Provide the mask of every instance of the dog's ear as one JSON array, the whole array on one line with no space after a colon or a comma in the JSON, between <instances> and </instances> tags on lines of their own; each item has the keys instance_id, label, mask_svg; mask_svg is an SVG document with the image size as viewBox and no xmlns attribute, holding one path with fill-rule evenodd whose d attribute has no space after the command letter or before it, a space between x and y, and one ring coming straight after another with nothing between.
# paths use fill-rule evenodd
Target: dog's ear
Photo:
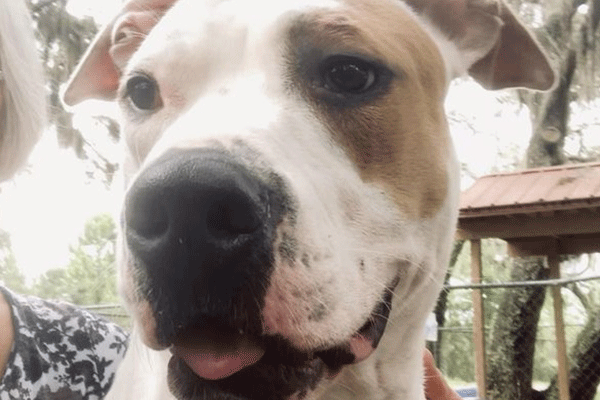
<instances>
[{"instance_id":1,"label":"dog's ear","mask_svg":"<svg viewBox=\"0 0 600 400\"><path fill-rule=\"evenodd\" d=\"M93 98L105 100L114 100L122 70L147 35L165 13L178 0L131 0L126 3L121 11L115 19L101 30L89 47L71 77L63 94L63 101L68 105L74 105L84 100Z\"/></svg>"},{"instance_id":2,"label":"dog's ear","mask_svg":"<svg viewBox=\"0 0 600 400\"><path fill-rule=\"evenodd\" d=\"M522 25L509 7L502 0L499 4L498 15L503 23L499 37L494 46L485 57L476 62L469 70L469 74L486 88L497 89L512 87L525 87L538 90L548 90L555 84L555 74L544 52L531 33Z\"/></svg>"},{"instance_id":3,"label":"dog's ear","mask_svg":"<svg viewBox=\"0 0 600 400\"><path fill-rule=\"evenodd\" d=\"M520 22L503 0L406 0L416 11L428 18L446 34L459 50L463 63L462 67L467 69L470 75L487 89L498 89L510 87L523 87L539 90L548 90L554 85L555 74L545 54L533 36Z\"/></svg>"}]
</instances>

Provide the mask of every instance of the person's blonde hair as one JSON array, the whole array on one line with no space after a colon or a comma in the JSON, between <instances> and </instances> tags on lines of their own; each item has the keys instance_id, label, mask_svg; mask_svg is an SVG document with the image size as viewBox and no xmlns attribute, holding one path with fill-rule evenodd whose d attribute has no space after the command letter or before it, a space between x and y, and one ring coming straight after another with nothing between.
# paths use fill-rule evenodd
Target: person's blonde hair
<instances>
[{"instance_id":1,"label":"person's blonde hair","mask_svg":"<svg viewBox=\"0 0 600 400\"><path fill-rule=\"evenodd\" d=\"M0 67L3 79L3 103L0 116L0 181L9 178L23 165L32 148L37 141L43 129L46 119L46 93L43 69L40 63L38 50L33 34L33 24L27 8L23 0L0 0Z\"/></svg>"}]
</instances>

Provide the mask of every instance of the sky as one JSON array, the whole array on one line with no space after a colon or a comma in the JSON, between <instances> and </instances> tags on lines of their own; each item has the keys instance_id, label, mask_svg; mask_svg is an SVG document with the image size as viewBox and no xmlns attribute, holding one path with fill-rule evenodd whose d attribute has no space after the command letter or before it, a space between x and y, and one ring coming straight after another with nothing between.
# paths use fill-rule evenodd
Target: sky
<instances>
[{"instance_id":1,"label":"sky","mask_svg":"<svg viewBox=\"0 0 600 400\"><path fill-rule=\"evenodd\" d=\"M19 266L27 278L32 278L50 268L63 267L68 264L69 244L75 244L78 236L82 233L84 221L101 212L112 212L115 208L116 196L105 188L101 182L89 179L83 162L77 158L72 149L59 149L54 132L46 132L32 154L30 160L30 167L11 181L4 183L0 188L0 227L10 233L12 245Z\"/></svg>"},{"instance_id":2,"label":"sky","mask_svg":"<svg viewBox=\"0 0 600 400\"><path fill-rule=\"evenodd\" d=\"M14 179L0 184L0 227L9 232L18 265L29 281L51 268L66 266L69 260L69 245L75 244L83 229L84 221L101 212L114 212L117 208L119 197L116 192L107 190L103 183L88 177L90 166L77 158L71 149L59 149L55 132L46 131L31 155L28 167ZM121 0L69 0L68 11L77 16L92 15L101 24L107 23L119 6ZM79 109L76 117L80 126L88 126L84 131L89 140L98 141L104 153L115 157L118 152L114 144L102 137L101 131L96 133L90 115L94 105L89 104Z\"/></svg>"},{"instance_id":3,"label":"sky","mask_svg":"<svg viewBox=\"0 0 600 400\"><path fill-rule=\"evenodd\" d=\"M69 245L75 244L86 220L100 212L110 212L116 215L122 194L118 178L113 189L108 190L100 180L89 179L90 165L77 158L71 149L58 148L55 132L47 131L32 154L28 169L13 179L0 185L0 227L10 233L13 248L20 268L30 282L48 269L67 266L69 258ZM467 163L474 176L483 175L504 162L506 153L522 154L528 143L531 131L527 109L513 104L506 99L511 97L504 92L488 92L472 81L452 85L446 104L459 161ZM76 109L75 123L82 129L87 140L96 142L103 155L115 161L119 160L119 145L108 140L104 131L94 125L90 116L94 112L107 109L104 103L89 103ZM75 15L92 15L101 24L108 22L119 6L121 0L69 0L68 11ZM461 188L466 189L473 181L472 177L466 175Z\"/></svg>"},{"instance_id":4,"label":"sky","mask_svg":"<svg viewBox=\"0 0 600 400\"><path fill-rule=\"evenodd\" d=\"M121 0L68 0L67 7L68 12L76 16L87 16L85 15L93 16L97 23L102 24L109 22L112 17L116 12L123 1Z\"/></svg>"}]
</instances>

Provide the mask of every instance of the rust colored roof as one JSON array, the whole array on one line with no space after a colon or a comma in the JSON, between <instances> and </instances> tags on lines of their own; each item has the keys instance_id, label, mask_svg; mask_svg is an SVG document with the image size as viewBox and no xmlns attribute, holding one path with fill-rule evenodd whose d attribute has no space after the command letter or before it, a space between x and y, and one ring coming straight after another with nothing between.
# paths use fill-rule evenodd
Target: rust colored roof
<instances>
[{"instance_id":1,"label":"rust colored roof","mask_svg":"<svg viewBox=\"0 0 600 400\"><path fill-rule=\"evenodd\" d=\"M465 218L521 214L551 211L587 209L600 206L600 163L587 163L545 168L530 169L514 172L489 175L480 178L468 189L461 194L460 205L460 219Z\"/></svg>"}]
</instances>

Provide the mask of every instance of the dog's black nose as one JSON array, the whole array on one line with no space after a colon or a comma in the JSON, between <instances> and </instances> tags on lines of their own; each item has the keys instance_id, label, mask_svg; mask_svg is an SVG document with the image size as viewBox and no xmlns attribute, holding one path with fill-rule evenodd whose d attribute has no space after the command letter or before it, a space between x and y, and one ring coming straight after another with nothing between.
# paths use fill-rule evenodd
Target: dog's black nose
<instances>
[{"instance_id":1,"label":"dog's black nose","mask_svg":"<svg viewBox=\"0 0 600 400\"><path fill-rule=\"evenodd\" d=\"M267 192L259 180L252 176L246 168L219 154L187 152L171 154L152 165L139 176L128 193L126 207L126 220L128 237L138 252L152 254L152 258L161 256L162 252L181 251L182 247L195 243L214 246L215 250L235 251L256 232L260 231L262 218L267 214L268 201Z\"/></svg>"},{"instance_id":2,"label":"dog's black nose","mask_svg":"<svg viewBox=\"0 0 600 400\"><path fill-rule=\"evenodd\" d=\"M239 329L257 330L260 323L257 316L272 265L275 230L285 207L281 186L271 177L259 177L227 153L219 150L195 149L191 150L172 150L144 169L132 185L126 197L124 227L127 246L137 261L137 274L144 285L147 299L153 305L160 331L158 336L166 343L175 331L201 317L225 319L225 323ZM169 320L159 321L162 315Z\"/></svg>"}]
</instances>

